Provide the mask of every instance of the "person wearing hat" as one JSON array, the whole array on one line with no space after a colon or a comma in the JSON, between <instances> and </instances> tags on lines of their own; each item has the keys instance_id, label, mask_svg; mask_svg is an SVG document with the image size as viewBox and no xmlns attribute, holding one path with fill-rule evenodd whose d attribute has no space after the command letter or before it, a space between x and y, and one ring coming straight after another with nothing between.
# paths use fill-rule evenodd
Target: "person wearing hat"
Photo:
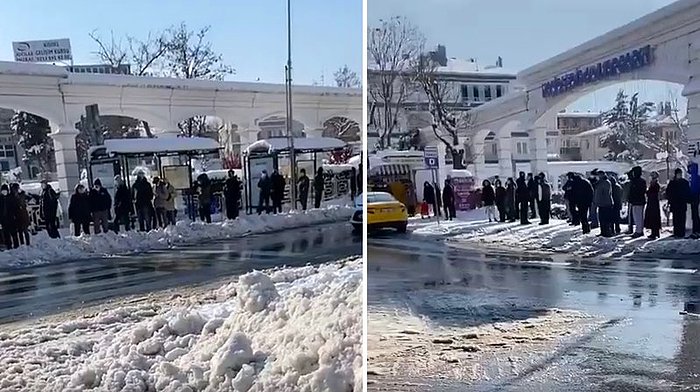
<instances>
[{"instance_id":1,"label":"person wearing hat","mask_svg":"<svg viewBox=\"0 0 700 392\"><path fill-rule=\"evenodd\" d=\"M659 199L660 187L658 180L659 176L657 172L652 172L650 175L651 179L646 194L647 202L644 217L645 228L650 229L652 234L648 238L652 240L659 238L662 224L661 219L660 203Z\"/></svg>"},{"instance_id":2,"label":"person wearing hat","mask_svg":"<svg viewBox=\"0 0 700 392\"><path fill-rule=\"evenodd\" d=\"M673 236L677 238L684 238L686 233L686 218L688 201L689 203L691 196L690 184L683 176L683 172L681 168L677 168L674 173L674 177L669 182L666 191L666 197L668 201L672 215L673 223Z\"/></svg>"},{"instance_id":3,"label":"person wearing hat","mask_svg":"<svg viewBox=\"0 0 700 392\"><path fill-rule=\"evenodd\" d=\"M100 178L94 180L93 188L90 192L90 211L91 209L94 225L94 234L107 233L109 229L109 222L111 217L112 199L108 191L103 187Z\"/></svg>"},{"instance_id":4,"label":"person wearing hat","mask_svg":"<svg viewBox=\"0 0 700 392\"><path fill-rule=\"evenodd\" d=\"M12 183L10 186L10 194L15 200L17 204L17 210L18 214L17 221L17 229L20 245L30 245L30 232L29 234L30 220L28 206L25 192L20 189L20 184L16 183Z\"/></svg>"}]
</instances>

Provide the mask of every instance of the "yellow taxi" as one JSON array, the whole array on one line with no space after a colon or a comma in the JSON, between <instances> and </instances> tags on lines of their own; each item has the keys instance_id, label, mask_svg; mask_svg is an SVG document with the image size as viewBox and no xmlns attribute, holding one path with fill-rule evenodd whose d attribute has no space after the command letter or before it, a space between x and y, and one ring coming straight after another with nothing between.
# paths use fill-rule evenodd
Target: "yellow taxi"
<instances>
[{"instance_id":1,"label":"yellow taxi","mask_svg":"<svg viewBox=\"0 0 700 392\"><path fill-rule=\"evenodd\" d=\"M402 233L407 232L408 216L406 207L389 193L383 192L367 192L367 223L368 231L373 231L386 228L393 228Z\"/></svg>"}]
</instances>

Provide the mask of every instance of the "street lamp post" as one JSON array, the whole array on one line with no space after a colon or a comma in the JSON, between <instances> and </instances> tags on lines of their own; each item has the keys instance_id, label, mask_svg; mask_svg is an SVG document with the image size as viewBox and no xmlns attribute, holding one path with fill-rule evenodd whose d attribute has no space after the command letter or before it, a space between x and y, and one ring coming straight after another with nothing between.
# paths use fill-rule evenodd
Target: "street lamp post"
<instances>
[{"instance_id":1,"label":"street lamp post","mask_svg":"<svg viewBox=\"0 0 700 392\"><path fill-rule=\"evenodd\" d=\"M290 193L292 204L292 208L295 209L297 200L296 193L296 155L294 143L293 127L292 92L292 73L291 50L291 0L287 0L287 33L288 55L287 64L285 68L286 72L286 88L287 98L286 96L287 109L286 126L288 141L290 152Z\"/></svg>"}]
</instances>

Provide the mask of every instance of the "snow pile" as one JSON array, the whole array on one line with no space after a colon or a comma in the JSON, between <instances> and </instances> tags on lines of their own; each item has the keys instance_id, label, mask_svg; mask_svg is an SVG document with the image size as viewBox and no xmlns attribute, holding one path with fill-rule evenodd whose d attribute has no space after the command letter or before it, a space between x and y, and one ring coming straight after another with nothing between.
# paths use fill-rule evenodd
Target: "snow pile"
<instances>
[{"instance_id":1,"label":"snow pile","mask_svg":"<svg viewBox=\"0 0 700 392\"><path fill-rule=\"evenodd\" d=\"M135 231L76 237L68 237L57 240L51 239L43 232L33 237L31 246L0 252L0 267L19 267L80 259L100 257L107 255L121 254L159 249L166 249L174 245L182 245L198 243L204 241L239 237L244 235L277 231L298 227L347 220L355 210L349 207L329 206L324 208L311 210L304 212L294 211L279 215L244 215L233 221L229 220L210 224L199 222L180 221L174 226L145 233Z\"/></svg>"},{"instance_id":2,"label":"snow pile","mask_svg":"<svg viewBox=\"0 0 700 392\"><path fill-rule=\"evenodd\" d=\"M58 325L41 325L0 336L0 388L4 391L170 391L321 391L338 392L361 391L363 383L362 361L362 260L358 258L318 266L267 272L252 272L217 291L220 302L176 308L163 304L163 310L155 311L156 303L132 308L122 308L105 315Z\"/></svg>"},{"instance_id":3,"label":"snow pile","mask_svg":"<svg viewBox=\"0 0 700 392\"><path fill-rule=\"evenodd\" d=\"M597 257L609 258L635 255L643 255L653 257L667 257L675 255L683 255L700 254L700 241L689 239L672 239L670 228L664 228L660 239L650 241L646 237L634 238L629 235L622 235L609 238L599 237L600 229L592 229L592 233L584 235L580 226L571 226L565 221L552 218L548 225L539 225L539 219L531 219L531 225L521 225L517 222L511 223L489 222L485 218L485 213L481 208L459 214L458 218L452 221L441 221L437 223L433 217L429 220L413 219L408 224L414 234L444 238L448 237L450 241L458 244L462 242L474 243L488 247L494 247L510 249L517 251L535 251L551 253L561 253L590 258ZM627 230L627 225L622 225L623 230Z\"/></svg>"}]
</instances>

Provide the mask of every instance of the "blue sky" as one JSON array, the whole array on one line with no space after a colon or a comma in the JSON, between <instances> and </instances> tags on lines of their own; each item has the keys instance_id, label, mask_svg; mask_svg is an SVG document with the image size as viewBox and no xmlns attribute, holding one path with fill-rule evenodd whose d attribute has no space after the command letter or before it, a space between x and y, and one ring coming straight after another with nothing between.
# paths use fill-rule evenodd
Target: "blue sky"
<instances>
[{"instance_id":1,"label":"blue sky","mask_svg":"<svg viewBox=\"0 0 700 392\"><path fill-rule=\"evenodd\" d=\"M498 56L503 56L504 67L516 71L526 68L669 4L674 0L431 0L368 0L368 25L372 25L380 19L395 16L405 16L418 26L426 37L429 46L433 46L439 43L446 45L448 56L462 58L476 58L481 65L494 64ZM640 91L640 98L654 102L668 99L669 95L680 96L681 86L658 82L633 82L622 85L627 91ZM576 102L573 109L584 110L607 110L611 105L621 84L606 89L602 89Z\"/></svg>"},{"instance_id":2,"label":"blue sky","mask_svg":"<svg viewBox=\"0 0 700 392\"><path fill-rule=\"evenodd\" d=\"M116 36L127 34L137 37L145 37L149 31L156 31L184 21L191 28L212 25L209 37L215 49L223 54L225 61L236 69L236 74L228 77L229 80L274 82L283 83L286 58L286 0L187 0L172 0L166 1L146 0L90 1L20 0L2 2L2 22L0 26L0 60L13 61L11 42L37 39L70 38L75 63L96 63L95 44L87 34L96 29L107 38L112 30ZM295 84L320 83L323 74L326 85L333 85L333 73L345 63L360 75L362 66L362 0L292 0L293 62Z\"/></svg>"}]
</instances>

